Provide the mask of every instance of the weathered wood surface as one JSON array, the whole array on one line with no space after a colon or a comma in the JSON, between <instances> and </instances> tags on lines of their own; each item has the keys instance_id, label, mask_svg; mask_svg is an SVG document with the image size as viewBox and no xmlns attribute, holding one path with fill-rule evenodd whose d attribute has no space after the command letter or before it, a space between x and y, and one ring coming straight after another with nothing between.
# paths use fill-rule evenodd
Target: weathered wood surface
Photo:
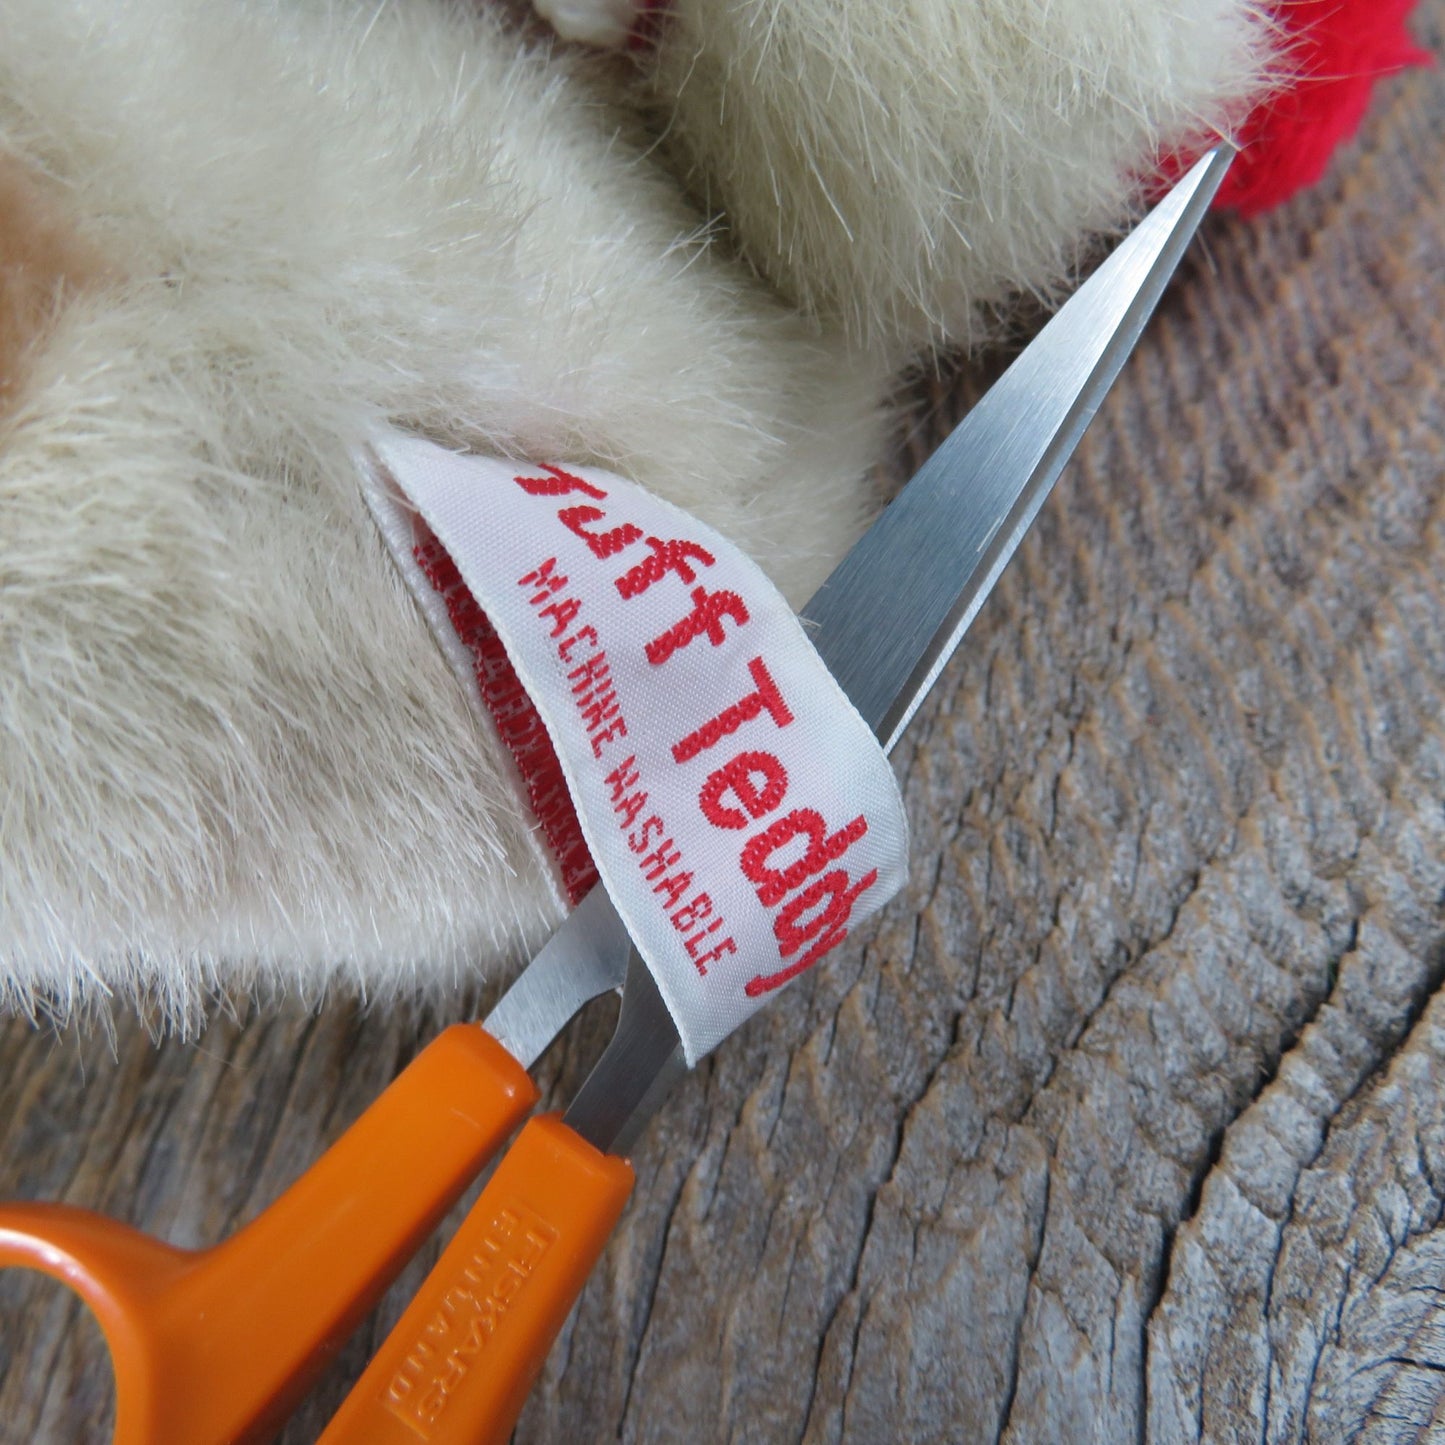
<instances>
[{"instance_id":1,"label":"weathered wood surface","mask_svg":"<svg viewBox=\"0 0 1445 1445\"><path fill-rule=\"evenodd\" d=\"M1213 225L1065 481L898 756L914 827L912 887L850 951L795 988L685 1083L641 1148L635 1204L557 1349L518 1431L521 1440L1417 1440L1445 1426L1445 995L1445 89L1437 72L1400 80L1331 185L1268 220ZM197 1044L152 1046L141 1025L123 1024L114 1043L6 1025L0 1076L0 1192L99 1206L183 1243L214 1239L257 1210L360 1109L443 1020L374 1016L337 1001L318 1014L273 1005L215 1025ZM11 1275L0 1289L0 1436L18 1442L105 1439L109 1388L98 1333L62 1291ZM925 384L911 454L931 447L969 388ZM310 1440L366 1351L360 1340L283 1437ZM543 1072L554 1098L575 1086L606 1027L586 1027ZM1422 13L1424 38L1439 47L1445 2Z\"/></svg>"}]
</instances>

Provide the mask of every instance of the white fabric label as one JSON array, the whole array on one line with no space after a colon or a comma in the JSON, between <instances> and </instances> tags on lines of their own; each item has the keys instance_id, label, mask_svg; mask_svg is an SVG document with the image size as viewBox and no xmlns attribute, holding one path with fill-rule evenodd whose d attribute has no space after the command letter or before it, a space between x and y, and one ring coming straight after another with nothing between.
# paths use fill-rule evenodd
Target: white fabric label
<instances>
[{"instance_id":1,"label":"white fabric label","mask_svg":"<svg viewBox=\"0 0 1445 1445\"><path fill-rule=\"evenodd\" d=\"M619 477L595 469L530 466L450 452L415 437L388 431L372 444L387 476L376 478L372 502L393 551L419 591L420 540L434 536L489 622L549 733L592 859L671 1011L691 1066L765 1002L773 991L818 961L897 891L906 874L906 823L899 790L882 748L809 644L799 621L760 570L734 546L693 517Z\"/></svg>"}]
</instances>

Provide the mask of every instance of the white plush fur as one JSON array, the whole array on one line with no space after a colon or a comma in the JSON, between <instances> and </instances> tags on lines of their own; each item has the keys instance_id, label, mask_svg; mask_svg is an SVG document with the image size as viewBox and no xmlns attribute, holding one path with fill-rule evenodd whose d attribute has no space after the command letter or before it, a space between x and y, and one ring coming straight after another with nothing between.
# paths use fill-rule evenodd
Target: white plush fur
<instances>
[{"instance_id":1,"label":"white plush fur","mask_svg":"<svg viewBox=\"0 0 1445 1445\"><path fill-rule=\"evenodd\" d=\"M649 70L648 88L680 166L707 207L722 213L739 249L802 307L845 323L855 337L886 341L903 355L924 345L975 341L1000 303L1019 290L1053 296L1077 263L1083 239L1121 224L1164 150L1228 128L1265 82L1271 33L1249 0L768 0L675 0Z\"/></svg>"},{"instance_id":2,"label":"white plush fur","mask_svg":"<svg viewBox=\"0 0 1445 1445\"><path fill-rule=\"evenodd\" d=\"M6 0L0 44L0 152L50 176L82 243L104 251L113 277L71 298L29 358L0 430L0 985L9 1005L66 1011L109 994L158 1000L170 1020L191 1019L213 986L281 980L313 991L338 978L381 992L449 979L541 940L558 916L526 847L512 794L458 685L386 556L361 499L350 451L380 416L453 444L614 467L675 499L739 539L800 601L862 522L865 472L879 443L880 371L786 312L736 267L717 261L676 191L553 57L529 51L493 12L420 1L392 4Z\"/></svg>"},{"instance_id":3,"label":"white plush fur","mask_svg":"<svg viewBox=\"0 0 1445 1445\"><path fill-rule=\"evenodd\" d=\"M629 66L557 53L489 6L414 0L5 0L0 7L0 198L13 198L0 237L20 258L0 291L0 319L28 329L1 340L0 512L0 1002L64 1013L110 996L156 1001L171 1022L192 1021L215 987L354 983L378 995L437 986L540 940L556 917L499 760L385 553L361 499L351 452L378 417L455 445L616 468L733 534L801 601L861 523L890 364L915 342L966 332L975 310L1016 286L1049 289L1090 227L1118 222L1128 176L1162 141L1220 117L1257 70L1247 0L747 0L680 0L646 84L673 149L654 146L618 104ZM679 154L745 253L817 315L804 320L711 242L663 160Z\"/></svg>"},{"instance_id":4,"label":"white plush fur","mask_svg":"<svg viewBox=\"0 0 1445 1445\"><path fill-rule=\"evenodd\" d=\"M535 0L535 9L562 38L601 48L619 48L627 42L639 18L642 0Z\"/></svg>"}]
</instances>

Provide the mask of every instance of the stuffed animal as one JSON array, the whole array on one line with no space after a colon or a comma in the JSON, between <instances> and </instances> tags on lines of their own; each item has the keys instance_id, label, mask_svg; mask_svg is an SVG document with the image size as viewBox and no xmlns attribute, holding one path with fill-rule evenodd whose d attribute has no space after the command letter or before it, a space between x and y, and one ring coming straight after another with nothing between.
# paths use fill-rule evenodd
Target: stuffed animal
<instances>
[{"instance_id":1,"label":"stuffed animal","mask_svg":"<svg viewBox=\"0 0 1445 1445\"><path fill-rule=\"evenodd\" d=\"M679 0L664 9L623 0L554 12L564 30L613 50L566 42L515 6L430 0L4 0L0 52L0 996L9 1007L67 1016L116 998L154 1007L184 1027L217 991L278 984L312 994L340 982L378 996L436 988L542 941L567 906L498 739L397 574L362 497L358 454L377 422L523 463L597 464L642 483L733 538L800 604L867 521L899 372L922 355L987 339L1015 296L1056 297L1099 234L1122 226L1170 162L1238 129L1291 63L1278 19L1249 0L1098 0L1046 5L1008 0Z\"/></svg>"}]
</instances>

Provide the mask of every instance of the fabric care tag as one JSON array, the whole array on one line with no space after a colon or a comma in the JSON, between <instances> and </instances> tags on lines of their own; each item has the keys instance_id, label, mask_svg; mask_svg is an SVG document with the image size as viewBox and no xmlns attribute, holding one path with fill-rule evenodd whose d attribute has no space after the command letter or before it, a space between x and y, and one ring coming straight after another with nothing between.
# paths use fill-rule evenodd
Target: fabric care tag
<instances>
[{"instance_id":1,"label":"fabric care tag","mask_svg":"<svg viewBox=\"0 0 1445 1445\"><path fill-rule=\"evenodd\" d=\"M820 660L787 603L746 555L698 520L622 478L595 469L531 466L455 453L404 433L386 432L372 442L384 474L373 478L371 502L391 549L420 598L443 596L445 607L427 606L434 625L492 632L546 729L592 861L657 983L692 1066L786 983L821 959L900 888L906 873L906 823L899 789L879 743ZM467 642L485 700L488 646Z\"/></svg>"}]
</instances>

